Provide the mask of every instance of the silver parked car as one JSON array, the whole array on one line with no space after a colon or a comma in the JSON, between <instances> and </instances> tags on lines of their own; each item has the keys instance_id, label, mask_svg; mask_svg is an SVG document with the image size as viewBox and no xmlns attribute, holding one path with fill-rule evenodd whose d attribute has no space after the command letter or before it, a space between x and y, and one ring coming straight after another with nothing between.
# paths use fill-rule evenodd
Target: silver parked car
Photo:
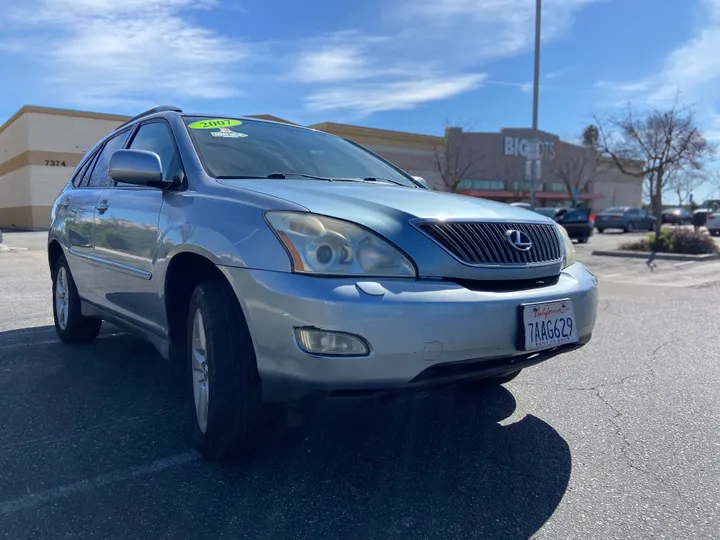
<instances>
[{"instance_id":1,"label":"silver parked car","mask_svg":"<svg viewBox=\"0 0 720 540\"><path fill-rule=\"evenodd\" d=\"M219 118L185 114L176 107L160 107L138 115L93 146L54 203L48 241L55 324L60 339L69 343L89 342L97 336L104 319L150 341L165 358L186 361L192 394L195 441L205 456L219 460L251 444L263 404L297 403L309 398L345 398L413 390L462 381L507 382L525 368L585 345L591 337L596 318L597 278L575 259L574 249L563 228L539 214L500 203L433 191L380 157L350 141L308 128L247 118Z\"/></svg>"}]
</instances>

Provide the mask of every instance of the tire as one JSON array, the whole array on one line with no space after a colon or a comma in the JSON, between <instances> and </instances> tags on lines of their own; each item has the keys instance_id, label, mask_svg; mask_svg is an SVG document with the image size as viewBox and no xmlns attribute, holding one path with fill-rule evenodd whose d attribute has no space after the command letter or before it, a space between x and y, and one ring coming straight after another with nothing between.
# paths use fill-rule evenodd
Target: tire
<instances>
[{"instance_id":1,"label":"tire","mask_svg":"<svg viewBox=\"0 0 720 540\"><path fill-rule=\"evenodd\" d=\"M578 243L583 244L588 242L588 237L581 237L577 239Z\"/></svg>"},{"instance_id":2,"label":"tire","mask_svg":"<svg viewBox=\"0 0 720 540\"><path fill-rule=\"evenodd\" d=\"M599 228L597 229L599 234L603 234L605 229Z\"/></svg>"},{"instance_id":3,"label":"tire","mask_svg":"<svg viewBox=\"0 0 720 540\"><path fill-rule=\"evenodd\" d=\"M650 224L648 228L648 232L654 232L655 228L654 224Z\"/></svg>"},{"instance_id":4,"label":"tire","mask_svg":"<svg viewBox=\"0 0 720 540\"><path fill-rule=\"evenodd\" d=\"M245 319L234 292L225 280L210 280L198 285L191 296L187 317L187 362L194 441L201 453L206 459L217 461L230 458L251 448L262 408L261 383L251 336Z\"/></svg>"},{"instance_id":5,"label":"tire","mask_svg":"<svg viewBox=\"0 0 720 540\"><path fill-rule=\"evenodd\" d=\"M634 225L632 222L628 222L624 230L625 233L630 233L634 232Z\"/></svg>"},{"instance_id":6,"label":"tire","mask_svg":"<svg viewBox=\"0 0 720 540\"><path fill-rule=\"evenodd\" d=\"M56 332L61 341L68 343L89 343L97 337L102 325L102 320L83 316L82 314L80 298L65 256L61 255L56 262L52 274L52 298L53 314Z\"/></svg>"}]
</instances>

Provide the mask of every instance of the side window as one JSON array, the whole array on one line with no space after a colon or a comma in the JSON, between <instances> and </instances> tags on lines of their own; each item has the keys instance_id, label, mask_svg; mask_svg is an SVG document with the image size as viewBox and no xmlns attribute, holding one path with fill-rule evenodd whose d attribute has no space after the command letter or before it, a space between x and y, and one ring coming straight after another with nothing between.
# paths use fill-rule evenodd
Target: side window
<instances>
[{"instance_id":1,"label":"side window","mask_svg":"<svg viewBox=\"0 0 720 540\"><path fill-rule=\"evenodd\" d=\"M588 220L590 212L586 209L574 209L569 211L563 216L565 221L570 222L583 222Z\"/></svg>"},{"instance_id":2,"label":"side window","mask_svg":"<svg viewBox=\"0 0 720 540\"><path fill-rule=\"evenodd\" d=\"M156 121L141 125L133 139L129 147L129 149L150 151L155 153L160 157L163 173L164 180L173 180L180 175L181 167L180 159L174 138L168 126L163 122ZM117 183L118 187L127 184Z\"/></svg>"},{"instance_id":3,"label":"side window","mask_svg":"<svg viewBox=\"0 0 720 540\"><path fill-rule=\"evenodd\" d=\"M647 212L645 210L641 209L636 211L639 216L639 217L643 218L647 216Z\"/></svg>"},{"instance_id":4,"label":"side window","mask_svg":"<svg viewBox=\"0 0 720 540\"><path fill-rule=\"evenodd\" d=\"M97 159L88 182L83 182L84 187L86 183L88 187L97 188L108 187L113 184L109 176L109 164L110 158L115 151L122 149L131 131L127 130L110 139L106 142Z\"/></svg>"},{"instance_id":5,"label":"side window","mask_svg":"<svg viewBox=\"0 0 720 540\"><path fill-rule=\"evenodd\" d=\"M82 166L82 167L78 169L77 174L73 177L72 182L73 187L80 187L84 185L86 186L89 173L92 169L92 166L97 156L97 152L88 158Z\"/></svg>"}]
</instances>

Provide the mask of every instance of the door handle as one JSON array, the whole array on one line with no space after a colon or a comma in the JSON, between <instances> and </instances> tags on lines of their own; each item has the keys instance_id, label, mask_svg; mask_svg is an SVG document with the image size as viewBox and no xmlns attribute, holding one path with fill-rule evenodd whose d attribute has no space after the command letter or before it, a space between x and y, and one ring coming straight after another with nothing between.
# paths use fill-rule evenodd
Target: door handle
<instances>
[{"instance_id":1,"label":"door handle","mask_svg":"<svg viewBox=\"0 0 720 540\"><path fill-rule=\"evenodd\" d=\"M100 213L104 213L109 208L107 202L108 201L100 201L96 206L96 210Z\"/></svg>"}]
</instances>

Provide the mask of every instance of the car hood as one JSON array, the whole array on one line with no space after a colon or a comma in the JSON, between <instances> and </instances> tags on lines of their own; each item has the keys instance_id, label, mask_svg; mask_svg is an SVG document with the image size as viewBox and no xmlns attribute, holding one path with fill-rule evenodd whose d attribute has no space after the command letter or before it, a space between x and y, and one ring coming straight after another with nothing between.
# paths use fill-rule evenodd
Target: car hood
<instances>
[{"instance_id":1,"label":"car hood","mask_svg":"<svg viewBox=\"0 0 720 540\"><path fill-rule=\"evenodd\" d=\"M254 191L289 201L305 207L308 211L359 223L374 229L385 229L390 221L396 224L413 218L432 219L483 219L517 221L552 222L552 220L528 210L502 203L461 195L384 184L338 181L334 182L305 180L219 180L222 184Z\"/></svg>"},{"instance_id":2,"label":"car hood","mask_svg":"<svg viewBox=\"0 0 720 540\"><path fill-rule=\"evenodd\" d=\"M219 180L222 184L256 192L290 202L311 212L354 222L374 231L401 248L415 262L420 276L465 279L528 279L545 277L561 272L561 262L548 266L505 268L499 274L496 268L480 268L460 263L433 240L416 229L412 223L413 219L501 220L508 222L529 222L554 224L553 220L525 209L482 199L422 189L383 184L339 181L334 182L307 180L250 180ZM278 208L290 206L277 204Z\"/></svg>"}]
</instances>

